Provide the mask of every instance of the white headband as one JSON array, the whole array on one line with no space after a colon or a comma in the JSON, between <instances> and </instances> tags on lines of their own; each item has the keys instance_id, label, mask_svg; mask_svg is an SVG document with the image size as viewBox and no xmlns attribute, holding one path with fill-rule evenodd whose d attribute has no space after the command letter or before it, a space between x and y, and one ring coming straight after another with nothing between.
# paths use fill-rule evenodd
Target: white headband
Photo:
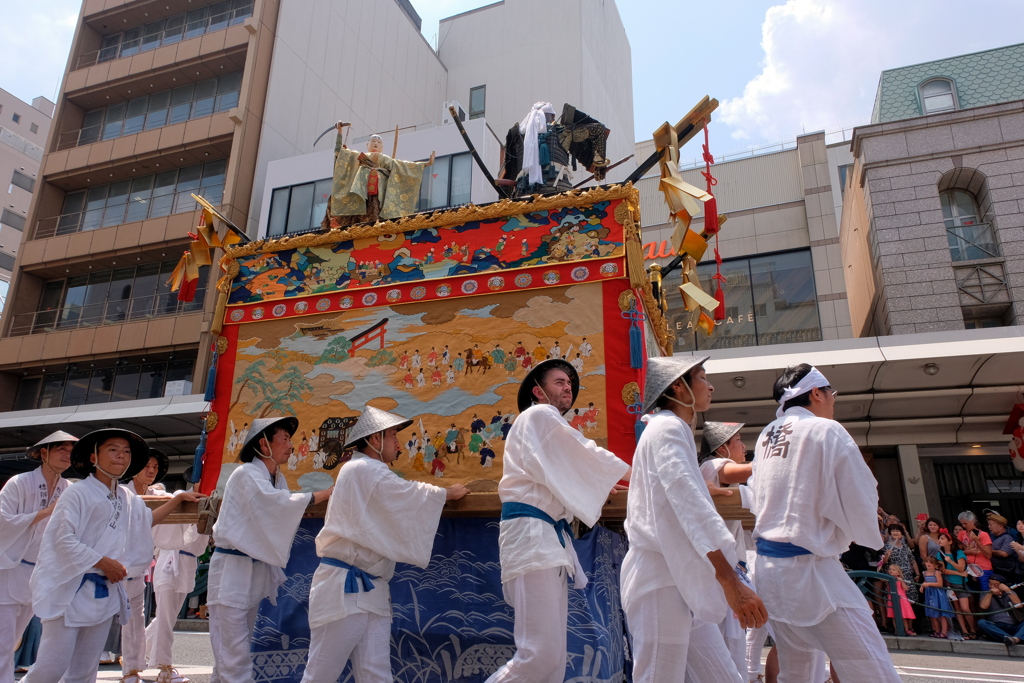
<instances>
[{"instance_id":1,"label":"white headband","mask_svg":"<svg viewBox=\"0 0 1024 683\"><path fill-rule=\"evenodd\" d=\"M791 387L787 387L778 401L780 405L776 412L777 419L784 416L783 405L790 400L808 392L815 388L819 388L830 386L829 382L821 372L812 367L809 373Z\"/></svg>"}]
</instances>

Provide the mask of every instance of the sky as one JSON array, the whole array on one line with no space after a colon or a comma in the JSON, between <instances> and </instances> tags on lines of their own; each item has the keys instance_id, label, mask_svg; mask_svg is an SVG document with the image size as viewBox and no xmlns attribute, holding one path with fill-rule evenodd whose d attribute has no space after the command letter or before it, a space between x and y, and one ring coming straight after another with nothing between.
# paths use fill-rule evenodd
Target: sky
<instances>
[{"instance_id":1,"label":"sky","mask_svg":"<svg viewBox=\"0 0 1024 683\"><path fill-rule=\"evenodd\" d=\"M712 152L721 155L793 141L797 135L820 130L832 132L868 123L881 70L1023 42L1024 0L982 0L969 12L963 0L728 0L700 3L683 0L619 0L617 5L632 48L635 139L644 141L665 121L676 122L706 94L721 102L710 129ZM9 3L0 26L0 44L5 46L5 57L0 66L0 87L27 101L39 95L53 99L65 66L81 0L48 0L35 3ZM423 20L422 33L433 46L441 18L489 4L480 0L411 0ZM683 162L699 153L691 144L683 153Z\"/></svg>"}]
</instances>

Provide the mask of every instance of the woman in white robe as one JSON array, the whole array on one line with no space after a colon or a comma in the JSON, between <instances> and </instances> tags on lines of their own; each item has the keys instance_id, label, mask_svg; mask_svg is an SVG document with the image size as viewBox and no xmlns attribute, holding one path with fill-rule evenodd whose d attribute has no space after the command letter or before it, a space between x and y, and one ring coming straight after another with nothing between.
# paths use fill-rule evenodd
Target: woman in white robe
<instances>
[{"instance_id":1,"label":"woman in white robe","mask_svg":"<svg viewBox=\"0 0 1024 683\"><path fill-rule=\"evenodd\" d=\"M400 453L397 433L413 422L367 405L345 444L357 448L350 462L341 467L323 528L316 538L317 554L323 559L313 575L309 601L311 643L303 683L332 683L339 678L347 661L351 658L356 680L362 683L393 683L390 656L391 603L388 583L399 561L425 568L429 562L440 516L445 501L459 499L469 491L459 483L446 489L419 482L405 481L389 469Z\"/></svg>"},{"instance_id":2,"label":"woman in white robe","mask_svg":"<svg viewBox=\"0 0 1024 683\"><path fill-rule=\"evenodd\" d=\"M835 394L826 378L809 364L788 368L776 381L773 394L780 405L776 420L765 427L757 441L750 486L756 523L753 535L758 552L755 573L758 591L769 610L771 626L778 647L779 683L805 683L816 678L816 652L825 651L843 683L898 683L899 678L873 620L868 603L842 567L838 557L854 543L878 550L882 545L877 526L878 486L855 441L834 418Z\"/></svg>"},{"instance_id":3,"label":"woman in white robe","mask_svg":"<svg viewBox=\"0 0 1024 683\"><path fill-rule=\"evenodd\" d=\"M574 368L562 359L549 359L535 366L521 384L517 400L520 413L509 432L503 458L503 474L498 490L503 509L499 535L499 551L504 598L515 610L514 637L517 651L513 658L487 679L487 683L559 683L564 680L566 661L568 590L567 579L572 576L575 588L585 588L587 579L576 557L569 524L574 516L590 527L596 524L608 495L622 488L617 482L629 477L629 466L612 453L600 447L569 425L563 416L571 408L579 393L579 378Z\"/></svg>"},{"instance_id":4,"label":"woman in white robe","mask_svg":"<svg viewBox=\"0 0 1024 683\"><path fill-rule=\"evenodd\" d=\"M714 506L699 469L692 428L695 412L710 407L712 388L701 366L706 358L652 358L648 362L644 402L644 410L660 409L644 418L646 426L635 451L625 527L631 545L621 568L622 602L633 643L635 682L640 683L677 683L687 677L694 681L736 683L741 680L716 624L734 610L742 626L763 624L766 617L761 601L735 574L735 541Z\"/></svg>"},{"instance_id":5,"label":"woman in white robe","mask_svg":"<svg viewBox=\"0 0 1024 683\"><path fill-rule=\"evenodd\" d=\"M37 564L30 581L34 610L44 625L37 661L22 680L31 683L84 683L95 680L99 655L114 615L127 622L129 606L125 584L126 568L142 564L152 553L150 525L161 521L183 500L198 500L198 494L178 495L151 514L143 500L118 483L118 478L134 476L149 460L147 442L134 433L118 429L101 429L86 435L72 448L71 463L85 478L67 488L58 501L42 539Z\"/></svg>"},{"instance_id":6,"label":"woman in white robe","mask_svg":"<svg viewBox=\"0 0 1024 683\"><path fill-rule=\"evenodd\" d=\"M12 643L12 647L0 647L0 683L14 683L14 650L32 617L30 577L35 566L42 537L60 494L68 487L68 482L60 476L69 466L72 447L77 438L63 431L56 431L28 449L28 457L41 463L40 467L32 471L12 476L0 491L0 643Z\"/></svg>"},{"instance_id":7,"label":"woman in white robe","mask_svg":"<svg viewBox=\"0 0 1024 683\"><path fill-rule=\"evenodd\" d=\"M252 680L251 640L260 601L266 597L276 604L277 589L285 582L284 568L287 564L294 536L306 508L329 498L333 488L313 493L290 492L281 468L287 461L292 449L291 437L299 426L295 417L257 418L248 431L249 437L243 446L240 456L244 464L233 471L226 484L218 518L212 531L216 546L210 566L207 604L210 616L210 636L215 659L210 683L242 683Z\"/></svg>"}]
</instances>

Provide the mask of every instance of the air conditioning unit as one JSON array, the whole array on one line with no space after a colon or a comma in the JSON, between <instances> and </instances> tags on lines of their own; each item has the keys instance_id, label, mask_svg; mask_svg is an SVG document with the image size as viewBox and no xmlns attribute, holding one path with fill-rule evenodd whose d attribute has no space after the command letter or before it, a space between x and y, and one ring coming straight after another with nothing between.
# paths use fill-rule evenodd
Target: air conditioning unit
<instances>
[{"instance_id":1,"label":"air conditioning unit","mask_svg":"<svg viewBox=\"0 0 1024 683\"><path fill-rule=\"evenodd\" d=\"M448 125L454 123L450 112L449 107L453 106L458 114L459 119L461 122L465 122L467 118L465 110L457 100L449 100L443 104L442 119L442 125Z\"/></svg>"}]
</instances>

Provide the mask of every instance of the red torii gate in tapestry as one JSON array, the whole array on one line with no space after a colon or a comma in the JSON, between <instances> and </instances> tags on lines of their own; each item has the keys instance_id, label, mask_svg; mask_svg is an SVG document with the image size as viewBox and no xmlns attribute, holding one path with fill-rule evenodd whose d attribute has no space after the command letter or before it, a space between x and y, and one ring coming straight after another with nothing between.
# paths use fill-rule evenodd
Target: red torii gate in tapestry
<instances>
[{"instance_id":1,"label":"red torii gate in tapestry","mask_svg":"<svg viewBox=\"0 0 1024 683\"><path fill-rule=\"evenodd\" d=\"M373 326L356 335L350 340L352 344L350 352L354 352L359 349L366 346L374 341L379 340L379 348L383 350L385 343L386 328L389 318L384 318Z\"/></svg>"}]
</instances>

